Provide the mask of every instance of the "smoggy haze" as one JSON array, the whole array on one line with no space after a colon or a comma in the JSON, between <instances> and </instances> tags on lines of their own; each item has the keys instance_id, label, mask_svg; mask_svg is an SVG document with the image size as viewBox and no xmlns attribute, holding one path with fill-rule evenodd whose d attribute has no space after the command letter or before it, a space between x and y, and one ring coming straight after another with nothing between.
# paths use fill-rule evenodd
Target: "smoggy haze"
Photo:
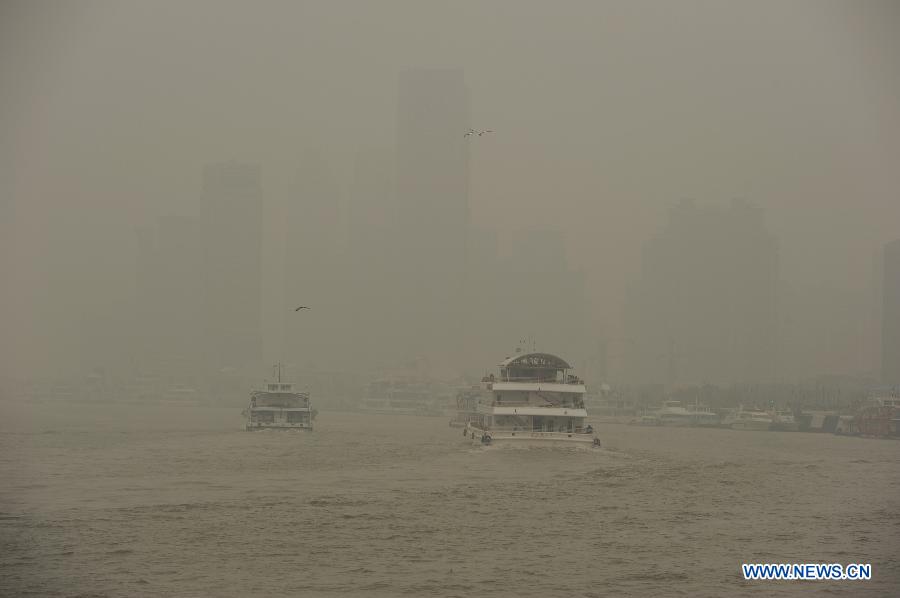
<instances>
[{"instance_id":1,"label":"smoggy haze","mask_svg":"<svg viewBox=\"0 0 900 598\"><path fill-rule=\"evenodd\" d=\"M311 303L303 345L321 347L315 364L304 353L289 356L318 369L340 370L349 345L383 352L364 364L371 369L430 352L400 317L387 329L359 313L387 298L378 265L367 264L361 235L395 223L407 243L415 244L414 221L404 209L404 165L430 142L413 134L404 141L403 74L445 69L460 73L459 121L448 115L454 148L469 126L497 131L468 141L453 180L460 184L467 227L496 234L497 265L509 264L547 230L562 234L572 289L583 279L579 340L562 348L579 365L594 358L598 339L634 338L625 314L628 294L641 286L643 247L666 229L670 208L686 197L705 209L726 209L736 197L763 209L763 228L777 250L776 377L788 381L820 374L864 374L878 371L878 255L900 232L900 6L893 2L565 2L408 2L188 2L5 2L0 9L0 186L3 308L0 321L2 376L27 376L43 369L62 374L128 363L146 340L147 322L139 320L138 230L157 231L161 218L205 219L204 167L222 162L260 166L263 357L268 363L284 355L285 310ZM532 329L492 326L504 305L467 303L457 317L469 324L459 344L478 343L473 361L488 369ZM292 230L319 240L315 264L290 254ZM620 364L610 348L609 376L633 379L657 369ZM455 373L476 369L456 348L433 355ZM435 242L434 256L446 257L472 241L451 236ZM438 343L444 329L436 325L419 336ZM557 339L538 334L537 342L549 351ZM366 279L364 296L351 284Z\"/></svg>"}]
</instances>

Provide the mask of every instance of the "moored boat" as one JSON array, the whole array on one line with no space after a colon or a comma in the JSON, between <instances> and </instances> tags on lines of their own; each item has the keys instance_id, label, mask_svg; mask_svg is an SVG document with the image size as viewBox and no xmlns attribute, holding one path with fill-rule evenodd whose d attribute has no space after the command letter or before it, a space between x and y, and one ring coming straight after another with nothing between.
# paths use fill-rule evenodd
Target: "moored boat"
<instances>
[{"instance_id":1,"label":"moored boat","mask_svg":"<svg viewBox=\"0 0 900 598\"><path fill-rule=\"evenodd\" d=\"M745 410L741 408L727 417L722 421L725 426L735 430L754 431L766 431L770 430L773 422L772 416L764 411L752 410Z\"/></svg>"},{"instance_id":2,"label":"moored boat","mask_svg":"<svg viewBox=\"0 0 900 598\"><path fill-rule=\"evenodd\" d=\"M771 411L772 423L770 429L776 431L799 431L799 424L791 411Z\"/></svg>"},{"instance_id":3,"label":"moored boat","mask_svg":"<svg viewBox=\"0 0 900 598\"><path fill-rule=\"evenodd\" d=\"M720 424L721 418L709 408L696 403L687 405L678 400L666 400L660 408L643 414L640 419L634 422L643 425L649 425L683 427L714 427Z\"/></svg>"}]
</instances>

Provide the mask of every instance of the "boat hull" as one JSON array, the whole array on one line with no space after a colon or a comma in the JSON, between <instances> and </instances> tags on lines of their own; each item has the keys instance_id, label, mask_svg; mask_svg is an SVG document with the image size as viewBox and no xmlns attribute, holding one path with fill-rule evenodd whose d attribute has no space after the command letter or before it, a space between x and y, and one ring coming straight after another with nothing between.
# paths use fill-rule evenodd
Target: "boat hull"
<instances>
[{"instance_id":1,"label":"boat hull","mask_svg":"<svg viewBox=\"0 0 900 598\"><path fill-rule=\"evenodd\" d=\"M768 431L772 425L771 422L763 421L740 421L731 423L731 427L733 430L748 431Z\"/></svg>"},{"instance_id":2,"label":"boat hull","mask_svg":"<svg viewBox=\"0 0 900 598\"><path fill-rule=\"evenodd\" d=\"M794 432L799 431L799 424L796 422L772 422L770 429L773 431L785 431Z\"/></svg>"},{"instance_id":3,"label":"boat hull","mask_svg":"<svg viewBox=\"0 0 900 598\"><path fill-rule=\"evenodd\" d=\"M289 423L263 423L255 422L246 424L246 430L252 431L268 429L289 430L299 430L312 432L313 428L311 424Z\"/></svg>"}]
</instances>

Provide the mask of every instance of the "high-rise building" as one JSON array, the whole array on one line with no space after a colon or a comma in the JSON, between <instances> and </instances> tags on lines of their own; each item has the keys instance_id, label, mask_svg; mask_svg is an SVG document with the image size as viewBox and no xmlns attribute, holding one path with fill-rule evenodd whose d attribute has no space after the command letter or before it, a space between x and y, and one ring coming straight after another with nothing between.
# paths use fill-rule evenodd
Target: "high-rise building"
<instances>
[{"instance_id":1,"label":"high-rise building","mask_svg":"<svg viewBox=\"0 0 900 598\"><path fill-rule=\"evenodd\" d=\"M402 72L399 81L399 94L396 175L395 243L399 279L393 282L398 296L404 298L403 324L397 331L405 336L398 339L410 357L433 354L442 357L457 355L461 348L460 321L463 312L459 309L465 270L468 216L468 150L464 136L468 126L468 94L461 69L424 69Z\"/></svg>"},{"instance_id":2,"label":"high-rise building","mask_svg":"<svg viewBox=\"0 0 900 598\"><path fill-rule=\"evenodd\" d=\"M207 365L217 371L228 368L256 376L262 365L261 296L262 205L261 170L259 165L230 162L206 165L203 174L202 218L204 258L202 274L204 278L205 344L208 358Z\"/></svg>"},{"instance_id":3,"label":"high-rise building","mask_svg":"<svg viewBox=\"0 0 900 598\"><path fill-rule=\"evenodd\" d=\"M891 385L900 385L900 238L887 244L884 249L883 269L882 304L882 362L881 369L883 383Z\"/></svg>"},{"instance_id":4,"label":"high-rise building","mask_svg":"<svg viewBox=\"0 0 900 598\"><path fill-rule=\"evenodd\" d=\"M394 352L393 333L400 325L391 316L400 316L396 305L397 297L392 296L394 281L398 279L395 231L393 182L394 178L393 155L389 149L368 149L357 153L354 164L353 177L347 200L347 257L344 277L348 284L344 289L350 302L344 316L348 333L343 353L345 359L369 370L397 361L401 356ZM361 299L365 308L358 307Z\"/></svg>"},{"instance_id":5,"label":"high-rise building","mask_svg":"<svg viewBox=\"0 0 900 598\"><path fill-rule=\"evenodd\" d=\"M776 239L765 229L761 207L736 199L729 207L700 207L686 199L670 210L667 225L643 246L641 278L630 290L626 311L626 326L628 330L628 377L634 382L679 384L759 382L775 379L777 340L777 290L778 256Z\"/></svg>"}]
</instances>

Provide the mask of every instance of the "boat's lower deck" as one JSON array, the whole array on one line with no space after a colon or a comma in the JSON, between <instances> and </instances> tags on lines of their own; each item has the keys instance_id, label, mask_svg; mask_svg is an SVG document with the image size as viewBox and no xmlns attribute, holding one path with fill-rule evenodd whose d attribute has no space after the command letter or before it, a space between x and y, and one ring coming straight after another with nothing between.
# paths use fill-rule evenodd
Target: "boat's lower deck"
<instances>
[{"instance_id":1,"label":"boat's lower deck","mask_svg":"<svg viewBox=\"0 0 900 598\"><path fill-rule=\"evenodd\" d=\"M498 442L505 444L531 443L540 444L581 444L599 446L599 442L592 430L572 431L553 431L494 429L483 429L479 427L470 425L463 430L463 437L475 444L489 445Z\"/></svg>"},{"instance_id":2,"label":"boat's lower deck","mask_svg":"<svg viewBox=\"0 0 900 598\"><path fill-rule=\"evenodd\" d=\"M311 431L313 428L311 422L299 422L295 423L281 422L248 422L245 429L249 431L255 430L270 429L291 429Z\"/></svg>"},{"instance_id":3,"label":"boat's lower deck","mask_svg":"<svg viewBox=\"0 0 900 598\"><path fill-rule=\"evenodd\" d=\"M246 413L248 418L246 430L267 429L299 429L312 430L313 411L309 408L291 408L251 407Z\"/></svg>"}]
</instances>

